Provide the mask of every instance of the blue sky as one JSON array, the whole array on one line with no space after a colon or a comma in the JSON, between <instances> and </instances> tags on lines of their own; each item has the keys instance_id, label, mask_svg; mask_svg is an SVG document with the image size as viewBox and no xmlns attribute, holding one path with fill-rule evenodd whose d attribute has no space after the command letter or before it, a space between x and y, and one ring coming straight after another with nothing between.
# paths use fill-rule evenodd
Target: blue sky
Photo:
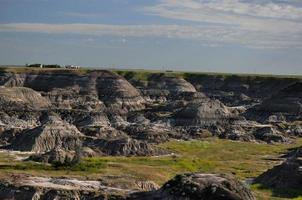
<instances>
[{"instance_id":1,"label":"blue sky","mask_svg":"<svg viewBox=\"0 0 302 200\"><path fill-rule=\"evenodd\" d=\"M150 69L172 69L186 71L204 71L250 73L289 74L302 74L302 0L296 0L134 0L0 0L0 64L50 63L67 64L77 64L86 66L105 67L141 68Z\"/></svg>"}]
</instances>

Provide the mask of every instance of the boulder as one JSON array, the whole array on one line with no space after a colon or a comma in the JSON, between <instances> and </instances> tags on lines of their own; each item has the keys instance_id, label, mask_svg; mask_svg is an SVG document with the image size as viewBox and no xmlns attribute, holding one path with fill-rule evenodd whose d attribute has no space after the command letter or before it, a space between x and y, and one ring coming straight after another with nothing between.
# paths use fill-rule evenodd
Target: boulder
<instances>
[{"instance_id":1,"label":"boulder","mask_svg":"<svg viewBox=\"0 0 302 200\"><path fill-rule=\"evenodd\" d=\"M150 200L156 199L167 200L255 200L255 198L250 190L242 183L233 177L228 175L218 174L206 174L196 173L194 174L188 174L178 175L174 178L166 183L158 190L150 192L133 194L130 198L132 200L137 200L141 199Z\"/></svg>"}]
</instances>

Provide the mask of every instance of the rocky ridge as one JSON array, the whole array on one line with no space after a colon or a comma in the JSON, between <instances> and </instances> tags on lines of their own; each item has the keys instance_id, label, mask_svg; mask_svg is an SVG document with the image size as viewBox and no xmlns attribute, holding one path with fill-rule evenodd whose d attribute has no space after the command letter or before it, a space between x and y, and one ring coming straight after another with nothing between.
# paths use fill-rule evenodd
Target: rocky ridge
<instances>
[{"instance_id":1,"label":"rocky ridge","mask_svg":"<svg viewBox=\"0 0 302 200\"><path fill-rule=\"evenodd\" d=\"M14 72L0 70L0 147L9 150L30 151L34 154L27 158L33 161L60 165L76 162L82 157L102 156L106 155L117 156L148 156L168 154L157 147L158 144L175 139L189 140L215 136L221 138L248 142L281 143L291 142L292 138L302 136L301 121L302 89L301 80L292 78L247 77L197 74L152 73L143 78L137 80L135 72L119 74L115 72L103 70L94 70L83 73L71 70L53 71L49 70L32 72L33 71ZM240 182L228 175L214 174L197 174L178 175L160 188L149 182L140 182L134 191L104 185L99 181L86 181L41 177L21 177L24 182L19 182L10 177L2 181L0 187L0 198L5 199L143 199L210 199L251 200L255 199L252 193ZM289 159L279 167L259 177L259 182L266 179L269 187L275 187L276 179L284 180L282 169L291 170L299 178L300 162L296 155L295 159Z\"/></svg>"},{"instance_id":2,"label":"rocky ridge","mask_svg":"<svg viewBox=\"0 0 302 200\"><path fill-rule=\"evenodd\" d=\"M74 151L79 146L92 149L95 155L154 155L163 153L152 146L172 139L196 139L214 136L235 140L272 143L277 142L289 142L291 137L300 136L297 132L298 126L292 126L302 117L299 113L301 101L301 82L297 79L286 79L250 77L186 74L182 76L172 74L156 73L148 75L146 80L134 80L134 75L124 74L124 77L113 72L104 70L97 70L81 74L71 70L55 71L46 71L14 73L9 71L1 71L0 76L0 104L2 108L0 112L0 141L6 148L43 153L53 150L54 146L59 146L64 151Z\"/></svg>"}]
</instances>

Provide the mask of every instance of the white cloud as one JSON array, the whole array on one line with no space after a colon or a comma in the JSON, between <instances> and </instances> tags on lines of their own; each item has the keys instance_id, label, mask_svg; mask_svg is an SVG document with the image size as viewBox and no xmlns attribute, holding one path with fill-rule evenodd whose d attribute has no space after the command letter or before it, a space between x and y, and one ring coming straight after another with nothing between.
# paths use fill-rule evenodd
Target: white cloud
<instances>
[{"instance_id":1,"label":"white cloud","mask_svg":"<svg viewBox=\"0 0 302 200\"><path fill-rule=\"evenodd\" d=\"M154 6L150 6L145 8L144 10L153 14L165 17L171 18L188 20L204 22L204 21L222 23L232 24L241 23L245 20L254 20L258 19L265 22L264 18L268 19L289 20L302 20L302 2L300 3L300 7L294 4L286 3L292 1L283 1L283 3L275 3L278 1L252 0L185 0L187 1L179 0L161 0L162 2Z\"/></svg>"},{"instance_id":2,"label":"white cloud","mask_svg":"<svg viewBox=\"0 0 302 200\"><path fill-rule=\"evenodd\" d=\"M229 39L245 44L257 46L273 47L297 46L301 46L302 40L302 2L293 0L289 1L263 0L185 0L162 0L159 4L147 7L143 9L144 13L150 14L172 19L189 21L197 23L213 25L214 24L224 28L226 32L230 31L234 33L234 37ZM253 41L256 37L259 41Z\"/></svg>"},{"instance_id":3,"label":"white cloud","mask_svg":"<svg viewBox=\"0 0 302 200\"><path fill-rule=\"evenodd\" d=\"M153 24L155 25L119 25L97 24L57 24L35 23L20 23L0 24L0 32L32 32L56 34L76 34L87 35L91 37L108 35L113 36L117 36L127 41L127 37L159 37L198 40L204 45L214 46L226 43L231 44L237 44L255 48L302 48L302 0L159 0L159 2L155 5L142 8L143 13L149 15L154 15L173 20L173 24L167 25ZM81 17L94 18L101 17L102 14L81 13L71 12L63 14L74 17Z\"/></svg>"},{"instance_id":4,"label":"white cloud","mask_svg":"<svg viewBox=\"0 0 302 200\"><path fill-rule=\"evenodd\" d=\"M13 32L27 32L77 34L96 36L101 36L106 35L117 36L126 39L126 37L161 37L183 39L189 39L202 41L202 44L218 45L223 43L245 45L243 46L258 48L302 48L302 2L297 0L211 0L161 0L158 4L143 8L145 14L155 15L174 20L175 25L118 25L96 24L62 24L22 23L0 24L0 31ZM84 13L68 13L72 16L92 16ZM181 19L189 22L188 25L177 25Z\"/></svg>"},{"instance_id":5,"label":"white cloud","mask_svg":"<svg viewBox=\"0 0 302 200\"><path fill-rule=\"evenodd\" d=\"M253 31L241 29L234 27L225 28L225 26L217 25L117 25L95 24L53 24L31 23L11 23L9 24L0 24L0 32L32 32L54 34L75 34L95 36L105 36L103 35L117 36L122 38L129 37L160 37L182 39L187 39L198 40L208 44L215 45L223 43L238 44L244 45L249 47L266 48L302 47L302 35L298 32L295 34L291 34L289 38L286 32L270 33Z\"/></svg>"}]
</instances>

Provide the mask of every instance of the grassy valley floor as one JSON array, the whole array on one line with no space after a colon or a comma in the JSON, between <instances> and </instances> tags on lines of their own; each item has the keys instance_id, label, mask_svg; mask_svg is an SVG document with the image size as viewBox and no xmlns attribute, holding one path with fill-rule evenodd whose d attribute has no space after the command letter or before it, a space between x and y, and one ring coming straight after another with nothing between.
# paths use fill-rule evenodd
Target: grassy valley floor
<instances>
[{"instance_id":1,"label":"grassy valley floor","mask_svg":"<svg viewBox=\"0 0 302 200\"><path fill-rule=\"evenodd\" d=\"M105 180L114 184L117 182L122 186L124 182L125 187L135 180L151 180L161 185L176 174L188 172L230 173L244 181L257 176L281 162L280 156L292 148L302 146L302 139L298 139L294 144L277 144L271 145L232 141L212 138L199 141L173 141L159 145L160 147L167 150L172 153L166 156L152 157L103 157L85 158L78 164L74 166L53 166L29 162L22 162L14 159L17 154L12 155L5 152L0 152L0 167L1 177L9 173L22 173L40 176L60 176L75 177L85 179L96 179ZM258 185L252 185L251 187L255 193L258 199L276 199L274 200L289 199L284 197L275 197L269 189L265 189ZM302 197L296 197L295 199L302 199Z\"/></svg>"}]
</instances>

